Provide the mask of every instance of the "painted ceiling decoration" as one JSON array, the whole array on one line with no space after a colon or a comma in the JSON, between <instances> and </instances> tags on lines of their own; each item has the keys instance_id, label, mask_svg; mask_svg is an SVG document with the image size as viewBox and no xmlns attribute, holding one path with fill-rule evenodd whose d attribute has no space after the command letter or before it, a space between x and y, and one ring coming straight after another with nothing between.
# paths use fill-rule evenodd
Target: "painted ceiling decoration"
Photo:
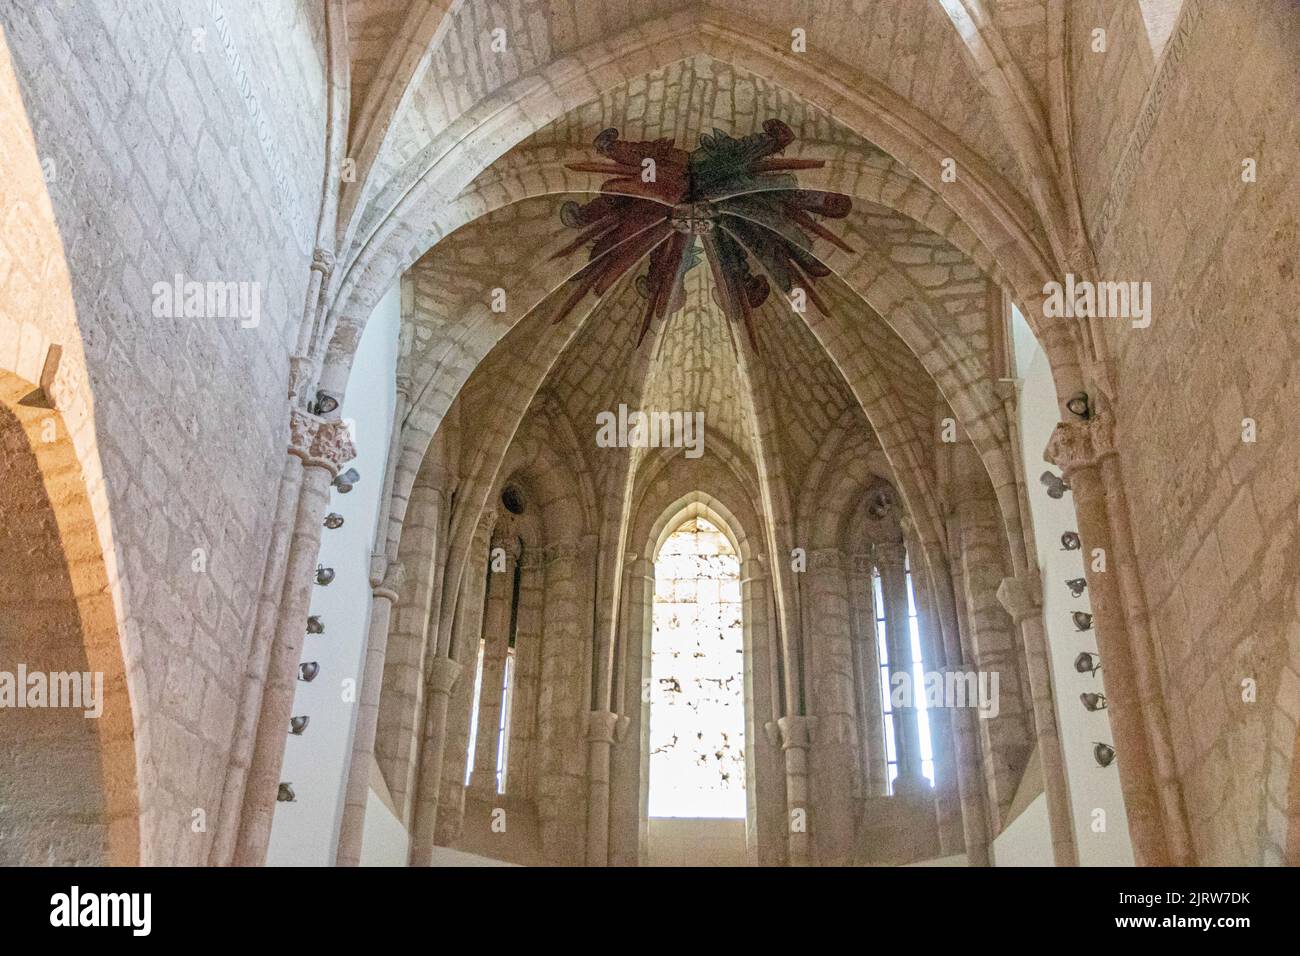
<instances>
[{"instance_id":1,"label":"painted ceiling decoration","mask_svg":"<svg viewBox=\"0 0 1300 956\"><path fill-rule=\"evenodd\" d=\"M622 277L648 259L646 271L637 277L636 287L646 302L638 339L638 346L653 322L677 311L684 304L684 276L704 258L708 261L718 305L731 322L743 325L752 348L758 348L753 313L768 297L773 283L789 298L797 287L823 315L828 309L812 285L831 272L813 253L813 241L820 238L849 253L854 251L817 219L844 219L852 208L851 198L842 194L799 188L794 171L824 167L824 160L783 158L780 154L795 138L790 126L772 117L763 123L762 131L737 139L719 130L701 136L699 146L691 152L676 147L672 138L636 142L620 140L617 129L605 129L594 140L595 151L605 160L567 164L568 170L611 174L596 197L586 203L566 202L560 211L563 225L581 232L552 258L561 259L589 246L588 262L568 280L573 288L553 321L560 322L589 292L602 297Z\"/></svg>"}]
</instances>

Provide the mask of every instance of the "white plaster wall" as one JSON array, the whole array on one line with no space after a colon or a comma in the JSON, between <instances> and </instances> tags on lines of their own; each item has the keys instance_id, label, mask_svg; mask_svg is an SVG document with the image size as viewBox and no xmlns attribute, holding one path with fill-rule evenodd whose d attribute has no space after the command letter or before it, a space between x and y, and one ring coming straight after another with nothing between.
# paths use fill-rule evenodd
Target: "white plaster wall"
<instances>
[{"instance_id":1,"label":"white plaster wall","mask_svg":"<svg viewBox=\"0 0 1300 956\"><path fill-rule=\"evenodd\" d=\"M649 821L649 866L747 866L745 820L740 818L651 817Z\"/></svg>"},{"instance_id":2,"label":"white plaster wall","mask_svg":"<svg viewBox=\"0 0 1300 956\"><path fill-rule=\"evenodd\" d=\"M1039 479L1044 470L1057 470L1043 460L1043 452L1059 417L1048 362L1021 315L1013 309L1013 337L1018 377L1022 380L1018 405L1029 500L1043 585L1044 616L1055 691L1057 718L1070 793L1080 865L1129 866L1134 864L1116 763L1105 769L1098 767L1092 755L1094 741L1114 743L1106 712L1088 713L1078 698L1081 692L1103 690L1104 669L1095 677L1075 672L1073 662L1080 651L1098 651L1092 632L1077 633L1070 617L1074 610L1091 611L1087 592L1073 599L1064 581L1084 576L1084 551L1062 551L1060 537L1066 530L1077 530L1073 501L1068 491L1060 501L1049 498ZM1047 828L1035 829L1028 820L1018 832L1014 823L1002 851L1013 859L1040 855L1034 841L1048 846ZM1105 813L1105 829L1095 831L1094 813L1097 809Z\"/></svg>"},{"instance_id":3,"label":"white plaster wall","mask_svg":"<svg viewBox=\"0 0 1300 956\"><path fill-rule=\"evenodd\" d=\"M993 866L1054 866L1046 794L1040 794L994 839L992 847Z\"/></svg>"},{"instance_id":4,"label":"white plaster wall","mask_svg":"<svg viewBox=\"0 0 1300 956\"><path fill-rule=\"evenodd\" d=\"M405 866L408 858L409 836L401 822L372 788L368 793L361 857L361 866Z\"/></svg>"},{"instance_id":5,"label":"white plaster wall","mask_svg":"<svg viewBox=\"0 0 1300 956\"><path fill-rule=\"evenodd\" d=\"M319 562L336 570L336 578L328 587L315 587L310 612L323 618L325 633L306 637L302 660L320 663L321 671L313 683L298 682L293 714L310 716L310 723L303 736L288 736L281 779L294 785L297 801L277 804L268 855L270 865L333 865L370 612L369 557L373 546L395 405L395 382L401 297L396 285L378 304L364 331L341 411L343 419L351 421L358 456L349 464L361 474L360 481L347 496L332 491L330 510L345 516L342 528L323 531Z\"/></svg>"}]
</instances>

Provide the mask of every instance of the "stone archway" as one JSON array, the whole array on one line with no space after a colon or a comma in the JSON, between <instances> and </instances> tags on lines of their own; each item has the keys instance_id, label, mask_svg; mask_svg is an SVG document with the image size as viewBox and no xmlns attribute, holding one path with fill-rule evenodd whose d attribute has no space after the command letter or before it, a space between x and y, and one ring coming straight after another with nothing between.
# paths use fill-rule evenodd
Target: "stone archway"
<instances>
[{"instance_id":1,"label":"stone archway","mask_svg":"<svg viewBox=\"0 0 1300 956\"><path fill-rule=\"evenodd\" d=\"M80 467L61 416L48 406L43 391L11 374L0 372L0 486L6 490L0 505L0 865L120 865L137 863L139 844L133 724L112 598Z\"/></svg>"}]
</instances>

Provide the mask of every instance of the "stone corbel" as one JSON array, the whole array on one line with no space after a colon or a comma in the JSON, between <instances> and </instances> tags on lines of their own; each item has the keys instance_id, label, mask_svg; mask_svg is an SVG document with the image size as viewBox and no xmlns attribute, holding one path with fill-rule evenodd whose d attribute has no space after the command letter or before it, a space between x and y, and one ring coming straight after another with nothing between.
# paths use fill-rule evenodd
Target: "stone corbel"
<instances>
[{"instance_id":1,"label":"stone corbel","mask_svg":"<svg viewBox=\"0 0 1300 956\"><path fill-rule=\"evenodd\" d=\"M1005 577L999 585L995 595L1017 626L1024 620L1040 613L1042 605L1042 590L1040 573L1036 570L1014 577Z\"/></svg>"},{"instance_id":2,"label":"stone corbel","mask_svg":"<svg viewBox=\"0 0 1300 956\"><path fill-rule=\"evenodd\" d=\"M405 578L405 570L403 564L399 562L388 563L384 555L373 555L371 569L372 591L376 597L385 597L395 604L399 598L399 594ZM383 561L385 566L380 574L378 584L374 580L375 562L377 558Z\"/></svg>"},{"instance_id":3,"label":"stone corbel","mask_svg":"<svg viewBox=\"0 0 1300 956\"><path fill-rule=\"evenodd\" d=\"M1105 415L1098 415L1089 420L1058 423L1051 436L1044 452L1044 460L1059 467L1067 482L1071 474L1081 469L1097 465L1105 458L1117 454L1113 419Z\"/></svg>"}]
</instances>

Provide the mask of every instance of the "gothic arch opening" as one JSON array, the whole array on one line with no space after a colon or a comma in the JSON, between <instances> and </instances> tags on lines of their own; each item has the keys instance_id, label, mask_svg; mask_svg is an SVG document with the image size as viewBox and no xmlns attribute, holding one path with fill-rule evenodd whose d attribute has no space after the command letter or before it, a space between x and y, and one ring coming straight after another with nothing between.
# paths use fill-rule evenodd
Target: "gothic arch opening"
<instances>
[{"instance_id":1,"label":"gothic arch opening","mask_svg":"<svg viewBox=\"0 0 1300 956\"><path fill-rule=\"evenodd\" d=\"M0 370L0 576L0 865L99 865L136 863L139 854L133 727L114 609L82 472L64 423L39 388Z\"/></svg>"},{"instance_id":2,"label":"gothic arch opening","mask_svg":"<svg viewBox=\"0 0 1300 956\"><path fill-rule=\"evenodd\" d=\"M741 586L741 554L734 535L717 513L699 506L687 509L668 522L653 554L653 607L650 632L645 636L646 676L643 680L643 823L646 834L645 862L651 865L740 865L746 861L754 773L746 731L753 702L746 686L746 647Z\"/></svg>"}]
</instances>

